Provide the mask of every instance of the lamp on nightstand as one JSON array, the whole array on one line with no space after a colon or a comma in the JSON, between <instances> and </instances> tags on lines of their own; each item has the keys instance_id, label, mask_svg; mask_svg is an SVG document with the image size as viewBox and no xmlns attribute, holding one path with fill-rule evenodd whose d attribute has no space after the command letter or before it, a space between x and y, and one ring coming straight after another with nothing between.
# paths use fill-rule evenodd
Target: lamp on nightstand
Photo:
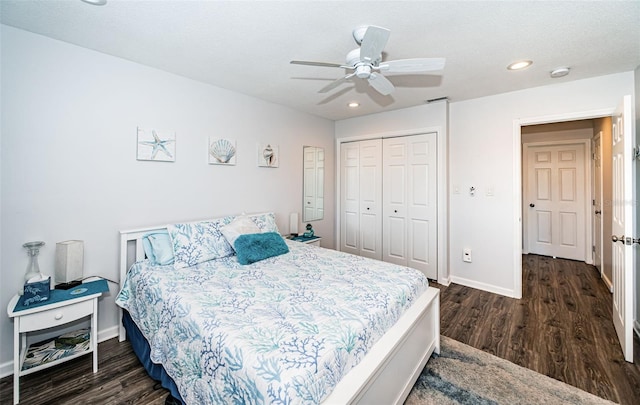
<instances>
[{"instance_id":1,"label":"lamp on nightstand","mask_svg":"<svg viewBox=\"0 0 640 405\"><path fill-rule=\"evenodd\" d=\"M83 241L79 240L70 240L56 243L55 278L56 289L70 289L80 284L83 277Z\"/></svg>"},{"instance_id":2,"label":"lamp on nightstand","mask_svg":"<svg viewBox=\"0 0 640 405\"><path fill-rule=\"evenodd\" d=\"M297 212L295 213L291 213L290 216L290 235L294 236L298 236L298 214Z\"/></svg>"}]
</instances>

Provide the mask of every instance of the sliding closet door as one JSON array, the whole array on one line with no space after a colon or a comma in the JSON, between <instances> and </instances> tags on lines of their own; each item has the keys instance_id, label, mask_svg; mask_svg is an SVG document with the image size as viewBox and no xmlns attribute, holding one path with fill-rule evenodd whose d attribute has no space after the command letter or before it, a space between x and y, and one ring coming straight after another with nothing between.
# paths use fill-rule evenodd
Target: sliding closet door
<instances>
[{"instance_id":1,"label":"sliding closet door","mask_svg":"<svg viewBox=\"0 0 640 405\"><path fill-rule=\"evenodd\" d=\"M436 220L437 209L436 200L437 181L436 174L436 133L383 139L383 260L421 270L428 278L437 279L436 246L436 237L437 233Z\"/></svg>"},{"instance_id":2,"label":"sliding closet door","mask_svg":"<svg viewBox=\"0 0 640 405\"><path fill-rule=\"evenodd\" d=\"M341 144L341 250L346 252L376 259L382 259L381 207L382 171L381 140L372 140Z\"/></svg>"}]
</instances>

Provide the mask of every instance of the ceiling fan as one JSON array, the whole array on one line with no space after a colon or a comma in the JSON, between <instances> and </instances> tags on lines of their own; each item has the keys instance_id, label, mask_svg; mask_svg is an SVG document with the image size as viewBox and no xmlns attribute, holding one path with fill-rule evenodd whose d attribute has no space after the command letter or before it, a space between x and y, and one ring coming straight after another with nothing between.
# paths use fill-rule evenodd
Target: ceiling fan
<instances>
[{"instance_id":1,"label":"ceiling fan","mask_svg":"<svg viewBox=\"0 0 640 405\"><path fill-rule=\"evenodd\" d=\"M374 26L360 26L353 30L353 37L360 47L348 52L346 59L346 64L294 60L289 63L293 64L326 67L344 68L352 72L339 79L332 82L320 90L319 93L326 93L353 78L367 79L369 84L377 91L383 95L390 95L395 89L393 85L382 73L390 73L402 74L413 73L419 73L442 70L445 64L445 58L418 58L387 61L382 62L382 52L389 39L390 29Z\"/></svg>"}]
</instances>

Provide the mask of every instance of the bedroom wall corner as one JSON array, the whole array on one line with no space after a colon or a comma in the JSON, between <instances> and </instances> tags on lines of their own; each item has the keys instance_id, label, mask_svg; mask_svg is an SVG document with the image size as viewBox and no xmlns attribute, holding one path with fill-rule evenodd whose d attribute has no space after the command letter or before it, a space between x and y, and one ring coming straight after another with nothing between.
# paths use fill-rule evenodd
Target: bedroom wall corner
<instances>
[{"instance_id":1,"label":"bedroom wall corner","mask_svg":"<svg viewBox=\"0 0 640 405\"><path fill-rule=\"evenodd\" d=\"M97 275L118 281L119 230L209 218L243 212L275 211L280 231L288 232L289 213L302 211L302 179L303 145L325 147L327 159L326 178L334 178L334 122L121 59L0 24L2 87L1 113L0 212L0 306L4 309L20 286L27 264L27 256L21 244L33 240L44 240L46 244L38 258L43 273L52 274L56 241L84 239L85 253L84 276ZM176 162L136 161L137 126L176 132ZM208 136L237 140L236 166L209 165L207 160ZM110 283L110 293L99 301L99 338L107 337L118 322L114 300L119 286ZM13 322L5 315L0 318L0 376L11 374ZM278 169L257 167L258 143L272 143L279 146L280 162ZM333 247L334 207L328 203L324 219L313 223L324 247ZM328 181L324 188L327 201L335 200L334 184Z\"/></svg>"}]
</instances>

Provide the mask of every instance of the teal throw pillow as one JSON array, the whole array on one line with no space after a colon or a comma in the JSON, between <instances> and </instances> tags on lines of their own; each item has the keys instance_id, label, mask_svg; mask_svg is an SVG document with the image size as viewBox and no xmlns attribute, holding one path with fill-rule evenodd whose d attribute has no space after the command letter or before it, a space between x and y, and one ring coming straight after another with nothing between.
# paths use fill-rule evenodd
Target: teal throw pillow
<instances>
[{"instance_id":1,"label":"teal throw pillow","mask_svg":"<svg viewBox=\"0 0 640 405\"><path fill-rule=\"evenodd\" d=\"M272 257L284 254L289 252L288 246L280 234L273 232L249 234L240 235L235 241L234 246L239 264L245 265L253 263Z\"/></svg>"}]
</instances>

